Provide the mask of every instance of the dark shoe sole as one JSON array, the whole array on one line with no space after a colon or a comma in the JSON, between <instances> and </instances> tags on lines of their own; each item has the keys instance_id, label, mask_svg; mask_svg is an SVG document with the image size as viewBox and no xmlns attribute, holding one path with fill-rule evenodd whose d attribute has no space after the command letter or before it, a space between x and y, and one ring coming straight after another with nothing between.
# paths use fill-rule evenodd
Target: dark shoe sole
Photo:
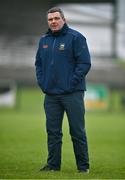
<instances>
[{"instance_id":1,"label":"dark shoe sole","mask_svg":"<svg viewBox=\"0 0 125 180\"><path fill-rule=\"evenodd\" d=\"M79 173L89 174L89 169L85 169L87 170L79 170Z\"/></svg>"},{"instance_id":2,"label":"dark shoe sole","mask_svg":"<svg viewBox=\"0 0 125 180\"><path fill-rule=\"evenodd\" d=\"M60 169L54 169L51 167L47 165L48 166L45 166L39 170L43 172L56 171L60 171Z\"/></svg>"}]
</instances>

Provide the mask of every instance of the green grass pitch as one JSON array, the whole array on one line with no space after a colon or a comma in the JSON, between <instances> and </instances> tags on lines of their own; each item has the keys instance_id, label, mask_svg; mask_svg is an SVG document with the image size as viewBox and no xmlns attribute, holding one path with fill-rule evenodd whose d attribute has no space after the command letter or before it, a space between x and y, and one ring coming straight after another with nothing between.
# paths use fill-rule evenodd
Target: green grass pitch
<instances>
[{"instance_id":1,"label":"green grass pitch","mask_svg":"<svg viewBox=\"0 0 125 180\"><path fill-rule=\"evenodd\" d=\"M76 167L71 139L69 133L68 124L66 114L63 123L63 135L62 158L62 168L60 172L43 172L45 173L39 171L40 167L46 163L47 151L46 139L45 122L45 116L43 108L43 101L44 95L37 89L20 89L18 96L18 103L16 109L6 109L4 108L0 109L0 178L3 179L124 179L125 177L125 111L118 108L117 102L112 103L117 105L108 111L98 112L86 112L86 126L88 139L90 159L91 168L90 169L90 173L87 175L81 174L77 172ZM117 101L117 95L115 100Z\"/></svg>"}]
</instances>

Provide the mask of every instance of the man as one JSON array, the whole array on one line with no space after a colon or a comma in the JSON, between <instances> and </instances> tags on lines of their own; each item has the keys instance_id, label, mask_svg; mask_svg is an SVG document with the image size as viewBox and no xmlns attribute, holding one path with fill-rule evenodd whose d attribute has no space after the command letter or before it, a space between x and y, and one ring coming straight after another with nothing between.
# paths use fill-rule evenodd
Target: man
<instances>
[{"instance_id":1,"label":"man","mask_svg":"<svg viewBox=\"0 0 125 180\"><path fill-rule=\"evenodd\" d=\"M61 9L56 7L50 9L47 13L47 19L49 28L47 33L41 37L38 50L36 56L36 60L35 64L36 68L36 75L38 83L42 91L46 94L45 97L44 105L46 117L46 126L48 138L48 155L47 164L40 171L57 171L61 169L61 156L62 134L62 123L64 112L66 112L68 119L70 130L71 139L72 139L77 168L79 172L88 173L89 171L89 161L87 140L86 136L85 127L85 121L84 117L85 111L83 98L84 96L84 92L86 89L85 81L85 77L89 70L91 65L90 60L90 56L87 45L86 40L84 36L78 32L68 27L63 13Z\"/></svg>"}]
</instances>

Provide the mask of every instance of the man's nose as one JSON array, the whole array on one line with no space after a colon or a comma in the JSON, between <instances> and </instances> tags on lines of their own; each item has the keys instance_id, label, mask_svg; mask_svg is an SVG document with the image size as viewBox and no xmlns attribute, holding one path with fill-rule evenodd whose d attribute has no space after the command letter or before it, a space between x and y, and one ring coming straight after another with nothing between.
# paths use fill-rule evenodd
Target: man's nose
<instances>
[{"instance_id":1,"label":"man's nose","mask_svg":"<svg viewBox=\"0 0 125 180\"><path fill-rule=\"evenodd\" d=\"M52 23L56 21L53 17L52 22Z\"/></svg>"}]
</instances>

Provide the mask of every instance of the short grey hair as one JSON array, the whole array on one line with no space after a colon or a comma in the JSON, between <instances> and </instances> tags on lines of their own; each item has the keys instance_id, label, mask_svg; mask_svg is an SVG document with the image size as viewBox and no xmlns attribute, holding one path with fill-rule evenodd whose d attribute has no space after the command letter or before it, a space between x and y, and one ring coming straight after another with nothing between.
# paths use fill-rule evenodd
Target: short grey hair
<instances>
[{"instance_id":1,"label":"short grey hair","mask_svg":"<svg viewBox=\"0 0 125 180\"><path fill-rule=\"evenodd\" d=\"M50 13L59 12L63 20L64 19L65 19L63 11L58 7L54 7L52 8L47 11L47 15Z\"/></svg>"}]
</instances>

